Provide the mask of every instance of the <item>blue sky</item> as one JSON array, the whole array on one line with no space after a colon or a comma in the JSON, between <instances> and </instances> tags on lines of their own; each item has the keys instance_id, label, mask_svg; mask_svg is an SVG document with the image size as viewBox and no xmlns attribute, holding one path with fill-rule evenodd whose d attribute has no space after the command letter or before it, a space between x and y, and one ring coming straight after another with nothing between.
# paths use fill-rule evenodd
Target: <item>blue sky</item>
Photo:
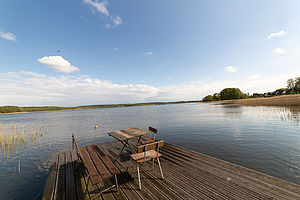
<instances>
[{"instance_id":1,"label":"blue sky","mask_svg":"<svg viewBox=\"0 0 300 200\"><path fill-rule=\"evenodd\" d=\"M300 26L299 1L285 1L273 0L257 1L253 0L203 1L198 0L184 1L167 0L161 1L150 1L130 0L126 1L106 0L79 0L67 1L63 0L27 1L5 0L0 2L0 105L69 105L123 103L184 100L196 100L227 87L238 87L244 92L265 92L284 87L287 79L300 76Z\"/></svg>"}]
</instances>

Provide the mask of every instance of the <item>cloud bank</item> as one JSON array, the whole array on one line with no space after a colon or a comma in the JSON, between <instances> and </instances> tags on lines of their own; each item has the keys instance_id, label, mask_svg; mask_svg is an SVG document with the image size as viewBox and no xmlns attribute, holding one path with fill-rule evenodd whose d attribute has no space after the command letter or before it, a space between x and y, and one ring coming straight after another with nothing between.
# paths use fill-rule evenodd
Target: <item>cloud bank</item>
<instances>
[{"instance_id":1,"label":"cloud bank","mask_svg":"<svg viewBox=\"0 0 300 200\"><path fill-rule=\"evenodd\" d=\"M102 80L83 75L72 76L72 75L51 76L25 71L15 72L0 73L0 105L19 105L23 106L38 105L49 105L70 106L94 104L129 103L160 101L195 100L201 100L204 96L218 92L227 87L238 87L244 92L263 92L272 91L281 87L285 87L287 79L297 76L296 73L281 75L277 77L267 78L262 79L258 74L251 77L246 77L243 79L235 81L226 80L222 81L215 81L206 79L201 81L186 83L187 84L156 87L144 84L117 84L106 80Z\"/></svg>"},{"instance_id":2,"label":"cloud bank","mask_svg":"<svg viewBox=\"0 0 300 200\"><path fill-rule=\"evenodd\" d=\"M58 56L45 56L41 58L37 61L45 65L50 69L54 70L55 72L59 72L67 74L77 71L80 71L80 69L73 65L71 65L71 63L63 58L64 57Z\"/></svg>"}]
</instances>

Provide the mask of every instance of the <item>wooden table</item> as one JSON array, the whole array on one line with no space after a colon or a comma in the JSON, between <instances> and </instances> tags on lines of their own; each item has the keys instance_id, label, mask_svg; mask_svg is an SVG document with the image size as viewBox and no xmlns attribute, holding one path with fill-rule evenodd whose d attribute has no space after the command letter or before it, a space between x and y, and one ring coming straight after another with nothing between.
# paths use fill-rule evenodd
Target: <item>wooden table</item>
<instances>
[{"instance_id":1,"label":"wooden table","mask_svg":"<svg viewBox=\"0 0 300 200\"><path fill-rule=\"evenodd\" d=\"M138 140L137 145L139 142L141 137L143 136L151 133L152 132L147 130L136 128L126 128L128 129L119 130L110 132L107 134L115 138L123 144L123 146L120 152L116 158L116 160L118 159L125 147L129 147L132 152L134 153L135 151L132 147L128 142L129 140L134 138L138 138Z\"/></svg>"}]
</instances>

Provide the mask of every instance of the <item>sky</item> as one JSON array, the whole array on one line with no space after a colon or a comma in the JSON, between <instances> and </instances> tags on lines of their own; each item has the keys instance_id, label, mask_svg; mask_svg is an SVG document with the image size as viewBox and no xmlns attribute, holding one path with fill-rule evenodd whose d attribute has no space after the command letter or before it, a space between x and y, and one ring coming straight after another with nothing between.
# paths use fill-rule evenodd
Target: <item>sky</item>
<instances>
[{"instance_id":1,"label":"sky","mask_svg":"<svg viewBox=\"0 0 300 200\"><path fill-rule=\"evenodd\" d=\"M285 87L288 79L300 76L300 0L228 0L224 1L214 0L191 0L187 1L171 0L154 0L150 1L132 0L123 1L111 0L29 0L25 1L13 0L2 0L0 4L0 105L39 106L47 105L68 106L164 101L201 100L204 96L218 92L227 87L239 87L244 93L267 92Z\"/></svg>"}]
</instances>

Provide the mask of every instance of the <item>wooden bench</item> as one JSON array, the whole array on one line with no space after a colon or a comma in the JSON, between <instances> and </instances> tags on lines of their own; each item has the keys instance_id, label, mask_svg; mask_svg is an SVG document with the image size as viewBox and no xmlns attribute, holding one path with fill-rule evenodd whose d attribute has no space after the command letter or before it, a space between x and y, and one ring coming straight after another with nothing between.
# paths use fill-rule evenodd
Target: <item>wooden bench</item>
<instances>
[{"instance_id":1,"label":"wooden bench","mask_svg":"<svg viewBox=\"0 0 300 200\"><path fill-rule=\"evenodd\" d=\"M115 187L117 188L117 191L119 191L118 186L117 175L120 174L120 171L108 157L105 153L102 152L98 146L94 144L84 147L79 147L78 143L73 133L72 136L72 150L76 152L77 153L79 158L82 162L87 171L92 184L93 185L95 185L113 177L114 177L115 181L115 184L101 191L100 194L111 189Z\"/></svg>"},{"instance_id":2,"label":"wooden bench","mask_svg":"<svg viewBox=\"0 0 300 200\"><path fill-rule=\"evenodd\" d=\"M141 137L140 142L142 145L148 144L156 141L156 137L158 132L157 129L150 126L149 127L149 131L150 131L152 132L150 136L145 136Z\"/></svg>"}]
</instances>

